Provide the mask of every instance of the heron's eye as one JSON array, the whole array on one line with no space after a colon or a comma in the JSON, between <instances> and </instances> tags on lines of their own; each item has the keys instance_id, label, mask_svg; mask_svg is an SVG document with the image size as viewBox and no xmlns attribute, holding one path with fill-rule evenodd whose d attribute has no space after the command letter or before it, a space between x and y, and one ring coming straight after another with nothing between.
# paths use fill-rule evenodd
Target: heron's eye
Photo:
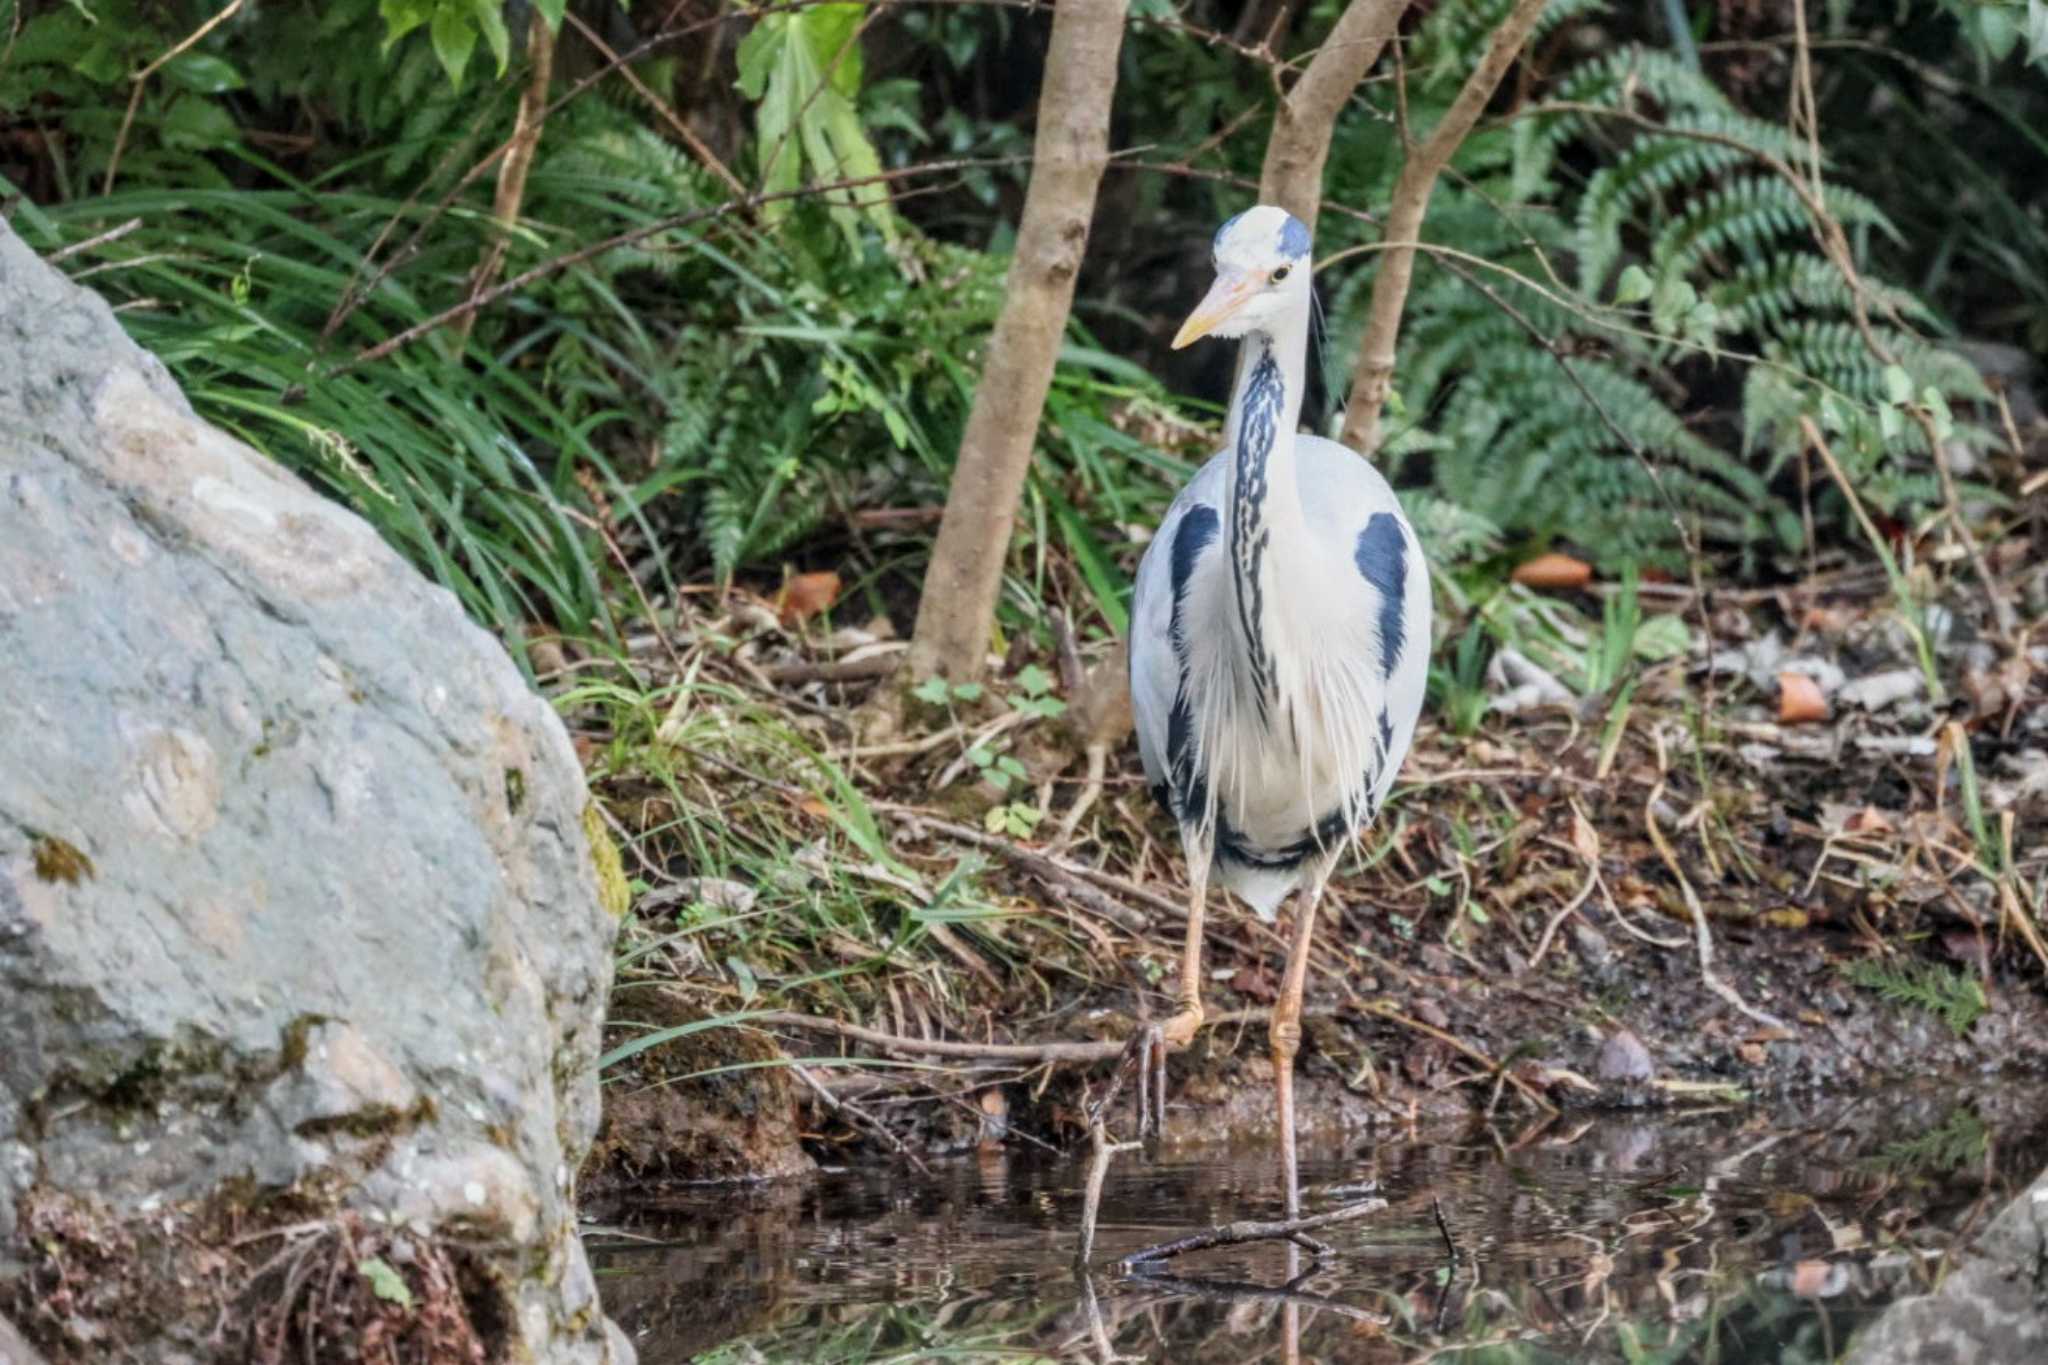
<instances>
[{"instance_id":1,"label":"heron's eye","mask_svg":"<svg viewBox=\"0 0 2048 1365\"><path fill-rule=\"evenodd\" d=\"M1292 266L1282 265L1271 272L1270 279L1271 283L1278 283L1284 281L1290 273Z\"/></svg>"}]
</instances>

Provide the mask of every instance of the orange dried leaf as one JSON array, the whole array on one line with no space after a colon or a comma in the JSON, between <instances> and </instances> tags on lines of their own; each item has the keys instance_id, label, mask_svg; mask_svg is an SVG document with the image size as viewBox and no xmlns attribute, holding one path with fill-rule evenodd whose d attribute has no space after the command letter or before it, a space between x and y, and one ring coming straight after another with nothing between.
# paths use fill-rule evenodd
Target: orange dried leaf
<instances>
[{"instance_id":1,"label":"orange dried leaf","mask_svg":"<svg viewBox=\"0 0 2048 1365\"><path fill-rule=\"evenodd\" d=\"M775 601L778 616L785 627L793 627L831 607L840 593L842 582L838 574L830 570L794 575L784 584Z\"/></svg>"},{"instance_id":2,"label":"orange dried leaf","mask_svg":"<svg viewBox=\"0 0 2048 1365\"><path fill-rule=\"evenodd\" d=\"M1816 681L1803 673L1781 672L1778 679L1780 690L1778 720L1783 724L1811 723L1825 721L1828 716L1827 703Z\"/></svg>"},{"instance_id":3,"label":"orange dried leaf","mask_svg":"<svg viewBox=\"0 0 2048 1365\"><path fill-rule=\"evenodd\" d=\"M1592 580L1592 568L1590 564L1562 553L1550 552L1539 556L1518 566L1511 574L1512 581L1527 586L1544 589L1565 589L1583 587Z\"/></svg>"}]
</instances>

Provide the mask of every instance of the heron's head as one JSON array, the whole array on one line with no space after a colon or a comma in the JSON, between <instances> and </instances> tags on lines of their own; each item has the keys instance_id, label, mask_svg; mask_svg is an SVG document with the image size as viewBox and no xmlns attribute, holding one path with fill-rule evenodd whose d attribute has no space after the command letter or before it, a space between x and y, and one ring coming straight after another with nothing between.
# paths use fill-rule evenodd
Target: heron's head
<instances>
[{"instance_id":1,"label":"heron's head","mask_svg":"<svg viewBox=\"0 0 2048 1365\"><path fill-rule=\"evenodd\" d=\"M1311 235L1306 225L1282 208L1260 204L1228 220L1217 232L1211 252L1217 275L1213 285L1171 343L1176 350L1208 334L1231 339L1269 326L1273 318L1302 303L1310 291Z\"/></svg>"}]
</instances>

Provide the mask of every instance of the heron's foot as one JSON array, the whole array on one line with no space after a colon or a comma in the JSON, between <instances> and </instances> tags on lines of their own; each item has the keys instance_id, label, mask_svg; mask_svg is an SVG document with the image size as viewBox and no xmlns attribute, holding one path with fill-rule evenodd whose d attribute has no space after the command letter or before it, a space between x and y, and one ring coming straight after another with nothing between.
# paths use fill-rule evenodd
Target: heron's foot
<instances>
[{"instance_id":1,"label":"heron's foot","mask_svg":"<svg viewBox=\"0 0 2048 1365\"><path fill-rule=\"evenodd\" d=\"M1174 1050L1185 1048L1192 1040L1204 1020L1204 1012L1198 1004L1190 1006L1184 1005L1181 1010L1157 1028L1164 1042Z\"/></svg>"},{"instance_id":2,"label":"heron's foot","mask_svg":"<svg viewBox=\"0 0 2048 1365\"><path fill-rule=\"evenodd\" d=\"M1119 1075L1124 1067L1134 1068L1137 1109L1137 1134L1142 1141L1164 1137L1166 1118L1166 1065L1168 1052L1186 1047L1199 1029L1204 1017L1199 1004L1187 1005L1164 1022L1142 1026L1132 1035L1119 1062Z\"/></svg>"}]
</instances>

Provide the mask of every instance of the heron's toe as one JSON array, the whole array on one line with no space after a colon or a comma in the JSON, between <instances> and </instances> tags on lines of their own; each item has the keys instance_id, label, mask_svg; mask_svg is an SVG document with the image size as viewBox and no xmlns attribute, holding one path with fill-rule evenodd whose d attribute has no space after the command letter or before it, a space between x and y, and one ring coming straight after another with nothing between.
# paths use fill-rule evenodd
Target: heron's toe
<instances>
[{"instance_id":1,"label":"heron's toe","mask_svg":"<svg viewBox=\"0 0 2048 1365\"><path fill-rule=\"evenodd\" d=\"M1184 1010L1174 1015L1161 1026L1160 1035L1170 1048L1178 1049L1186 1047L1192 1040L1204 1020L1203 1012L1199 1008L1192 1010Z\"/></svg>"}]
</instances>

